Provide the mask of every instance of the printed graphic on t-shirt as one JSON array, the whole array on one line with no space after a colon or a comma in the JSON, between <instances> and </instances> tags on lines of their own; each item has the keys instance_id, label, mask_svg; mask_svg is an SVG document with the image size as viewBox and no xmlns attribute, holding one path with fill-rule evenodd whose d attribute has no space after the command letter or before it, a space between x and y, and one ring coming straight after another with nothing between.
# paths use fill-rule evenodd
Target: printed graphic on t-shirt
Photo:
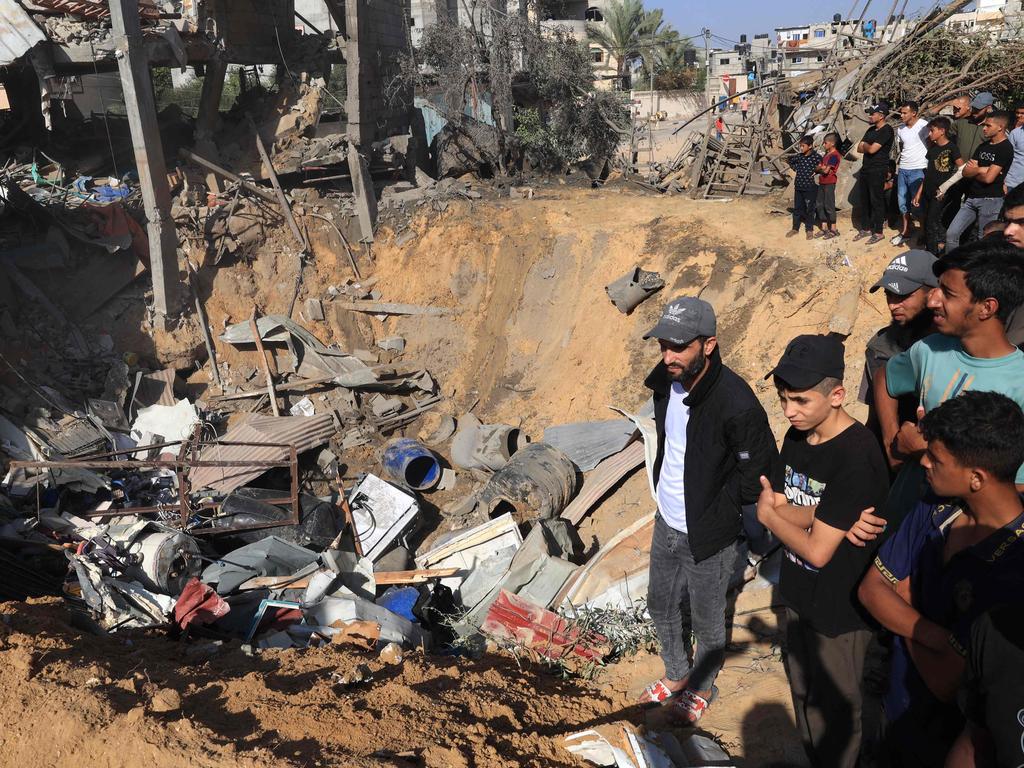
<instances>
[{"instance_id":1,"label":"printed graphic on t-shirt","mask_svg":"<svg viewBox=\"0 0 1024 768\"><path fill-rule=\"evenodd\" d=\"M784 495L791 504L798 507L815 506L819 503L825 491L826 484L799 472L795 472L791 466L787 464L785 468ZM792 562L807 570L816 572L818 570L805 562L786 547L785 555Z\"/></svg>"},{"instance_id":2,"label":"printed graphic on t-shirt","mask_svg":"<svg viewBox=\"0 0 1024 768\"><path fill-rule=\"evenodd\" d=\"M937 401L936 406L969 390L974 382L975 376L971 373L958 368L950 377ZM935 382L932 375L928 373L922 383L920 399L922 403L928 401Z\"/></svg>"},{"instance_id":3,"label":"printed graphic on t-shirt","mask_svg":"<svg viewBox=\"0 0 1024 768\"><path fill-rule=\"evenodd\" d=\"M952 170L954 164L951 151L946 151L935 154L933 161L934 170L941 173L945 173Z\"/></svg>"}]
</instances>

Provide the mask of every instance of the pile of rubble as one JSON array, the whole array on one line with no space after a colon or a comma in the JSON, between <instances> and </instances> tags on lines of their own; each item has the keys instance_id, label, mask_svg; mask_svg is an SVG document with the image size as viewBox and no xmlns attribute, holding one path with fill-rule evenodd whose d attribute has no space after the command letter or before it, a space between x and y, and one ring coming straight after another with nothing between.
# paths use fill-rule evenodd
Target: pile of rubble
<instances>
[{"instance_id":1,"label":"pile of rubble","mask_svg":"<svg viewBox=\"0 0 1024 768\"><path fill-rule=\"evenodd\" d=\"M8 391L0 420L0 448L10 459L0 495L0 583L7 599L60 593L78 625L100 633L148 629L222 640L234 638L252 648L308 647L351 633L407 648L451 647L485 637L567 666L601 663L617 651L614 642L556 612L576 606L629 607L643 594L644 560L625 573L603 561L646 548L652 518L645 518L587 560L575 526L612 486L644 462L638 427L649 430L649 419L634 417L551 427L534 443L515 425L481 423L473 414L428 413L445 401L428 370L402 364L404 339L393 336L362 347L356 318L362 314L443 315L451 310L383 302L371 280L332 287L324 298L308 298L299 312L307 323L331 321L337 337L352 339L348 350L322 343L306 326L279 314L226 326L218 342L252 353L253 365L209 364L220 391L190 401L172 369L148 371L108 353L105 393L76 404L54 387L33 385L17 403ZM439 514L443 534L426 529Z\"/></svg>"}]
</instances>

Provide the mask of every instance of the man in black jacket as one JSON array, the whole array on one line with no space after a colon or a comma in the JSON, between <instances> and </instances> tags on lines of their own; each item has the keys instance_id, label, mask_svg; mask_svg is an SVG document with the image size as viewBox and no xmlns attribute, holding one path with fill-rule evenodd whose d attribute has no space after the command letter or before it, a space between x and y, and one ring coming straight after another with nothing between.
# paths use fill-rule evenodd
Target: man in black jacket
<instances>
[{"instance_id":1,"label":"man in black jacket","mask_svg":"<svg viewBox=\"0 0 1024 768\"><path fill-rule=\"evenodd\" d=\"M765 412L747 383L722 364L716 337L716 319L710 303L685 296L668 303L657 325L644 338L658 338L662 359L644 382L653 392L659 449L653 469L658 508L651 549L648 606L660 641L666 676L648 686L640 700L645 704L674 699L675 712L687 723L696 723L715 696L714 682L724 660L726 635L726 592L735 565L743 505L755 503L761 490L759 476L772 470L779 454ZM692 665L689 661L691 629L696 642Z\"/></svg>"}]
</instances>

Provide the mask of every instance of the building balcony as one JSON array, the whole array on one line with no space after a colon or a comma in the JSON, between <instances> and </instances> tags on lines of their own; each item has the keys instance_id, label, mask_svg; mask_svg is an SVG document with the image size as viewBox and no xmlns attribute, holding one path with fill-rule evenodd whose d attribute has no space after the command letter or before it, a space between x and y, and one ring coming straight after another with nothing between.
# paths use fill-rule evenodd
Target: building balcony
<instances>
[{"instance_id":1,"label":"building balcony","mask_svg":"<svg viewBox=\"0 0 1024 768\"><path fill-rule=\"evenodd\" d=\"M584 20L570 19L552 19L546 20L540 22L541 28L546 29L565 28L578 40L586 40L586 26L588 22Z\"/></svg>"}]
</instances>

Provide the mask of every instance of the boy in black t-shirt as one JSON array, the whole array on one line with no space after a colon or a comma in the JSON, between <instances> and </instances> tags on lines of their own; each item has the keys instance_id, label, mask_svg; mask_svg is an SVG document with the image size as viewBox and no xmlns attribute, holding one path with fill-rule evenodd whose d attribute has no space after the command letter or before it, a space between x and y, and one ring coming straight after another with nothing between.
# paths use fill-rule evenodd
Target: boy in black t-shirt
<instances>
[{"instance_id":1,"label":"boy in black t-shirt","mask_svg":"<svg viewBox=\"0 0 1024 768\"><path fill-rule=\"evenodd\" d=\"M929 123L928 132L929 147L927 153L927 163L923 185L919 189L913 203L914 207L920 207L925 239L926 250L937 257L945 248L946 231L942 224L944 201L938 198L939 187L954 175L955 171L965 163L960 155L958 146L950 140L951 121L943 115L935 118Z\"/></svg>"},{"instance_id":2,"label":"boy in black t-shirt","mask_svg":"<svg viewBox=\"0 0 1024 768\"><path fill-rule=\"evenodd\" d=\"M843 409L844 346L837 338L826 336L799 336L790 343L778 365L768 375L774 378L784 412L792 426L785 436L781 453L783 475L773 481L761 477L763 490L756 507L759 520L786 546L780 579L780 593L787 604L786 665L799 733L812 766L855 768L861 741L861 685L865 654L871 635L855 596L857 587L873 556L845 540L845 533L858 519L862 509L880 507L887 493L888 470L880 448L872 433Z\"/></svg>"},{"instance_id":3,"label":"boy in black t-shirt","mask_svg":"<svg viewBox=\"0 0 1024 768\"><path fill-rule=\"evenodd\" d=\"M951 250L959 246L960 238L973 223L977 222L978 239L981 239L985 226L999 216L1003 203L1005 178L1012 164L1014 156L1013 146L1007 139L1007 132L1013 121L1013 116L1004 112L996 112L988 116L982 124L982 132L986 139L975 151L971 159L963 166L962 173L968 185L965 201L947 230L947 249Z\"/></svg>"}]
</instances>

